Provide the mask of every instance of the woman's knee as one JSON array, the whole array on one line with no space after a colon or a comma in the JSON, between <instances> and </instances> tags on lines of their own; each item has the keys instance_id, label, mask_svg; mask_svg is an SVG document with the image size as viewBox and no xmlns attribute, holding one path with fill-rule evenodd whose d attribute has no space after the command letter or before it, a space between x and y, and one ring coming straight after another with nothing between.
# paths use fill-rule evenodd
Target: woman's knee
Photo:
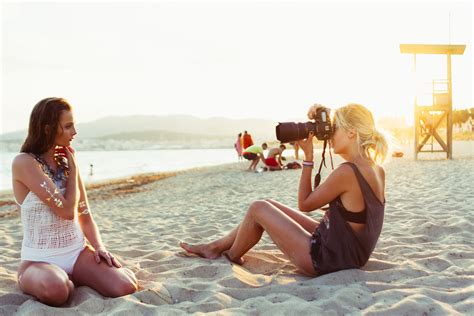
<instances>
[{"instance_id":1,"label":"woman's knee","mask_svg":"<svg viewBox=\"0 0 474 316\"><path fill-rule=\"evenodd\" d=\"M120 279L113 283L113 287L107 292L109 292L107 296L112 297L119 297L124 296L135 293L137 291L138 287L136 283L127 276L123 275Z\"/></svg>"},{"instance_id":2,"label":"woman's knee","mask_svg":"<svg viewBox=\"0 0 474 316\"><path fill-rule=\"evenodd\" d=\"M132 280L132 282L138 286L138 281L136 277L136 276L133 271L128 268L123 267L121 268L124 273Z\"/></svg>"},{"instance_id":3,"label":"woman's knee","mask_svg":"<svg viewBox=\"0 0 474 316\"><path fill-rule=\"evenodd\" d=\"M267 198L269 199L264 199L264 201L273 205L277 202L276 201L272 199L271 199Z\"/></svg>"},{"instance_id":4,"label":"woman's knee","mask_svg":"<svg viewBox=\"0 0 474 316\"><path fill-rule=\"evenodd\" d=\"M258 216L259 213L264 212L268 209L269 202L268 202L264 200L258 200L253 202L252 202L250 206L247 214L254 217L257 216Z\"/></svg>"},{"instance_id":5,"label":"woman's knee","mask_svg":"<svg viewBox=\"0 0 474 316\"><path fill-rule=\"evenodd\" d=\"M38 287L37 296L39 300L46 304L54 306L59 306L64 304L72 293L74 288L74 286L70 280L63 280L59 278L55 278L41 281Z\"/></svg>"}]
</instances>

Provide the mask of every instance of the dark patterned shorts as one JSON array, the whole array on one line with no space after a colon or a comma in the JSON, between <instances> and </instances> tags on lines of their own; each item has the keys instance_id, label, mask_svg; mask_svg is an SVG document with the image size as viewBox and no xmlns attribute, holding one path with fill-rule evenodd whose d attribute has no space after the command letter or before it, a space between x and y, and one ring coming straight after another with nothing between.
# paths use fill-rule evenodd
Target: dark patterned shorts
<instances>
[{"instance_id":1,"label":"dark patterned shorts","mask_svg":"<svg viewBox=\"0 0 474 316\"><path fill-rule=\"evenodd\" d=\"M320 235L318 230L316 230L312 235L311 239L310 240L310 253L313 265L314 268L316 273L319 274L319 269L317 261L318 256L320 249L321 240L320 239Z\"/></svg>"},{"instance_id":2,"label":"dark patterned shorts","mask_svg":"<svg viewBox=\"0 0 474 316\"><path fill-rule=\"evenodd\" d=\"M243 155L244 158L248 160L254 160L258 157L257 154L253 153L244 152Z\"/></svg>"}]
</instances>

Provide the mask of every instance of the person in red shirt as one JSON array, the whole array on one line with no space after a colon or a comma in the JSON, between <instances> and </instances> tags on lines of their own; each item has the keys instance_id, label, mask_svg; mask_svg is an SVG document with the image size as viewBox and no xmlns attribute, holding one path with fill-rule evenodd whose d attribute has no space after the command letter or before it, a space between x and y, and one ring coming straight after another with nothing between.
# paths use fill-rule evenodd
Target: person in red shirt
<instances>
[{"instance_id":1,"label":"person in red shirt","mask_svg":"<svg viewBox=\"0 0 474 316\"><path fill-rule=\"evenodd\" d=\"M246 131L244 131L243 140L243 149L247 149L245 148L252 146L254 143L251 135Z\"/></svg>"}]
</instances>

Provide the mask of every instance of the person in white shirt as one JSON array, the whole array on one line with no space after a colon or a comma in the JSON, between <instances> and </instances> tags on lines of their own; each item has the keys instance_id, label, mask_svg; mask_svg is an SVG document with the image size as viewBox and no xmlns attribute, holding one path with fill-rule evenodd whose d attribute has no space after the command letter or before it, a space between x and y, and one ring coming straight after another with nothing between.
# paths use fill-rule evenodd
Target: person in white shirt
<instances>
[{"instance_id":1,"label":"person in white shirt","mask_svg":"<svg viewBox=\"0 0 474 316\"><path fill-rule=\"evenodd\" d=\"M43 303L54 306L59 306L65 303L73 292L75 286L89 286L104 296L117 297L133 293L137 290L138 282L132 271L123 267L115 257L105 248L90 209L85 188L80 175L71 143L76 133L72 108L68 102L61 98L46 98L37 103L33 109L30 118L28 134L19 154L14 159L12 165L12 173L13 193L21 211L21 219L23 226L23 237L21 253L21 261L18 271L18 282L22 291L35 297Z\"/></svg>"}]
</instances>

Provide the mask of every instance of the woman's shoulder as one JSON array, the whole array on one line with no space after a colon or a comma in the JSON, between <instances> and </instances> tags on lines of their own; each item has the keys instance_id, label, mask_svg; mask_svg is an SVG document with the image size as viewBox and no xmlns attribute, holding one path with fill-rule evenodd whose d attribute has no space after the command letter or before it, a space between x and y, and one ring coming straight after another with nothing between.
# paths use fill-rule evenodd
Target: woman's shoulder
<instances>
[{"instance_id":1,"label":"woman's shoulder","mask_svg":"<svg viewBox=\"0 0 474 316\"><path fill-rule=\"evenodd\" d=\"M385 176L385 171L383 165L374 163L360 165L355 163L350 162L346 162L341 164L338 168L339 169L340 168L342 172L348 172L353 171L354 168L351 166L355 166L362 174L366 173L370 173L370 169L371 170L375 171L376 175L379 176Z\"/></svg>"},{"instance_id":2,"label":"woman's shoulder","mask_svg":"<svg viewBox=\"0 0 474 316\"><path fill-rule=\"evenodd\" d=\"M375 167L377 173L384 181L385 179L385 170L383 166L383 165L376 164Z\"/></svg>"},{"instance_id":3,"label":"woman's shoulder","mask_svg":"<svg viewBox=\"0 0 474 316\"><path fill-rule=\"evenodd\" d=\"M32 154L28 153L18 153L14 158L12 162L12 168L19 168L31 165L31 164L36 162L36 160Z\"/></svg>"},{"instance_id":4,"label":"woman's shoulder","mask_svg":"<svg viewBox=\"0 0 474 316\"><path fill-rule=\"evenodd\" d=\"M350 164L350 163L345 162L347 163L343 163L338 166L331 172L329 176L334 180L335 180L341 184L348 184L347 179L356 180L356 178L353 170Z\"/></svg>"},{"instance_id":5,"label":"woman's shoulder","mask_svg":"<svg viewBox=\"0 0 474 316\"><path fill-rule=\"evenodd\" d=\"M375 173L376 171L377 176L385 180L385 170L383 166L384 165L376 164L374 166Z\"/></svg>"},{"instance_id":6,"label":"woman's shoulder","mask_svg":"<svg viewBox=\"0 0 474 316\"><path fill-rule=\"evenodd\" d=\"M357 174L358 174L371 183L371 179L376 178L380 178L385 179L385 175L383 167L380 165L359 165L355 163L350 162L346 162L339 165L333 172L333 173L337 178L352 182L352 184L358 182L358 178Z\"/></svg>"},{"instance_id":7,"label":"woman's shoulder","mask_svg":"<svg viewBox=\"0 0 474 316\"><path fill-rule=\"evenodd\" d=\"M340 175L341 176L346 176L354 174L353 167L350 165L356 165L354 164L349 162L345 162L343 163L342 163L338 166L336 168L333 173L336 173Z\"/></svg>"}]
</instances>

